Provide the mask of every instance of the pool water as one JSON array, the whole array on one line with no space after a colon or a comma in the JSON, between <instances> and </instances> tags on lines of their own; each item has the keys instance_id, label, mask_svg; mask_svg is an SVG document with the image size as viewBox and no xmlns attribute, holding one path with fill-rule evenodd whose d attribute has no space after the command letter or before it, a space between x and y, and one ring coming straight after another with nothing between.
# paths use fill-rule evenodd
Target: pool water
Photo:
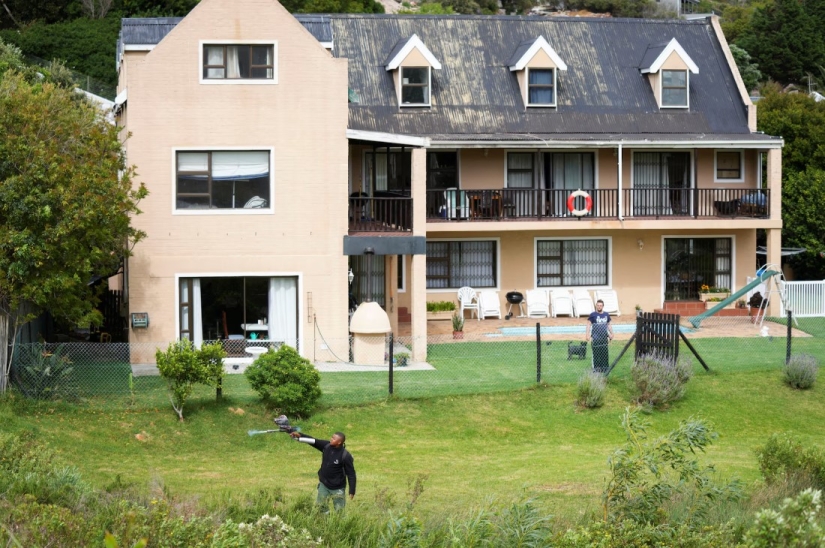
<instances>
[{"instance_id":1,"label":"pool water","mask_svg":"<svg viewBox=\"0 0 825 548\"><path fill-rule=\"evenodd\" d=\"M540 334L585 334L586 330L586 325L572 325L570 326L544 326L540 328ZM535 327L502 327L497 329L501 335L510 336L527 336L535 334L536 330ZM614 333L634 333L636 329L636 324L612 324ZM682 333L691 333L692 329L681 327Z\"/></svg>"}]
</instances>

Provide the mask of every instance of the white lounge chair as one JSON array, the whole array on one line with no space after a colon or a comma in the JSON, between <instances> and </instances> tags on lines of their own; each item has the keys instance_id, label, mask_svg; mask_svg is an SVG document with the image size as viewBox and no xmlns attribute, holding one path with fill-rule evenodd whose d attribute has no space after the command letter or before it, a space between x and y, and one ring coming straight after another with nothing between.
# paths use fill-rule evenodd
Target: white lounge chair
<instances>
[{"instance_id":1,"label":"white lounge chair","mask_svg":"<svg viewBox=\"0 0 825 548\"><path fill-rule=\"evenodd\" d=\"M596 290L595 293L596 300L602 300L604 303L603 311L611 315L621 316L619 307L617 294L615 290Z\"/></svg>"},{"instance_id":2,"label":"white lounge chair","mask_svg":"<svg viewBox=\"0 0 825 548\"><path fill-rule=\"evenodd\" d=\"M576 316L588 316L592 312L596 310L590 293L585 289L573 289L572 294L574 310Z\"/></svg>"},{"instance_id":3,"label":"white lounge chair","mask_svg":"<svg viewBox=\"0 0 825 548\"><path fill-rule=\"evenodd\" d=\"M526 291L527 317L550 317L550 308L549 297L547 291L543 289L535 289Z\"/></svg>"},{"instance_id":4,"label":"white lounge chair","mask_svg":"<svg viewBox=\"0 0 825 548\"><path fill-rule=\"evenodd\" d=\"M464 310L471 310L471 319L474 312L480 322L479 307L479 301L476 292L471 287L465 286L458 289L458 297L460 309L459 313L462 319L464 318Z\"/></svg>"},{"instance_id":5,"label":"white lounge chair","mask_svg":"<svg viewBox=\"0 0 825 548\"><path fill-rule=\"evenodd\" d=\"M495 317L501 319L501 313L500 300L497 292L490 290L480 291L478 295L479 309L479 319L485 319L488 317Z\"/></svg>"},{"instance_id":6,"label":"white lounge chair","mask_svg":"<svg viewBox=\"0 0 825 548\"><path fill-rule=\"evenodd\" d=\"M569 291L562 289L552 289L550 292L550 300L552 311L552 317L556 317L561 314L564 315L574 316L573 301Z\"/></svg>"}]
</instances>

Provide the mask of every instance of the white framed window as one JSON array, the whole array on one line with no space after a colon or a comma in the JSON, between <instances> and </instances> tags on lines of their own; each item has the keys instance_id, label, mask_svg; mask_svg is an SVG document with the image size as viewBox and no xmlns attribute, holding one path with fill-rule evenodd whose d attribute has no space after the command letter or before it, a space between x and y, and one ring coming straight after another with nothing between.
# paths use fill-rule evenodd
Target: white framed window
<instances>
[{"instance_id":1,"label":"white framed window","mask_svg":"<svg viewBox=\"0 0 825 548\"><path fill-rule=\"evenodd\" d=\"M739 183L744 182L744 150L716 150L714 158L714 182L729 183Z\"/></svg>"},{"instance_id":2,"label":"white framed window","mask_svg":"<svg viewBox=\"0 0 825 548\"><path fill-rule=\"evenodd\" d=\"M689 78L687 70L661 70L660 84L661 104L662 108L685 108L689 107L688 96L688 90Z\"/></svg>"},{"instance_id":3,"label":"white framed window","mask_svg":"<svg viewBox=\"0 0 825 548\"><path fill-rule=\"evenodd\" d=\"M443 290L456 290L465 285L475 288L493 289L498 287L499 265L498 239L471 239L469 240L428 240L426 244L426 289Z\"/></svg>"},{"instance_id":4,"label":"white framed window","mask_svg":"<svg viewBox=\"0 0 825 548\"><path fill-rule=\"evenodd\" d=\"M423 67L410 67L402 66L400 69L401 84L400 89L400 105L403 107L418 107L431 105L430 95L431 85L431 67L427 66Z\"/></svg>"},{"instance_id":5,"label":"white framed window","mask_svg":"<svg viewBox=\"0 0 825 548\"><path fill-rule=\"evenodd\" d=\"M535 284L536 288L549 287L609 287L611 282L611 238L537 238L535 242Z\"/></svg>"},{"instance_id":6,"label":"white framed window","mask_svg":"<svg viewBox=\"0 0 825 548\"><path fill-rule=\"evenodd\" d=\"M557 103L556 100L556 70L552 68L531 68L527 67L527 107L555 107Z\"/></svg>"},{"instance_id":7,"label":"white framed window","mask_svg":"<svg viewBox=\"0 0 825 548\"><path fill-rule=\"evenodd\" d=\"M278 84L278 65L277 61L278 47L277 41L215 41L200 41L199 58L200 73L199 80L201 84Z\"/></svg>"},{"instance_id":8,"label":"white framed window","mask_svg":"<svg viewBox=\"0 0 825 548\"><path fill-rule=\"evenodd\" d=\"M173 195L173 212L177 214L268 214L273 212L272 199L274 188L272 169L273 149L257 150L236 150L182 149L174 151L173 179L175 183L175 191Z\"/></svg>"},{"instance_id":9,"label":"white framed window","mask_svg":"<svg viewBox=\"0 0 825 548\"><path fill-rule=\"evenodd\" d=\"M406 264L404 255L397 255L397 289L399 293L406 293Z\"/></svg>"}]
</instances>

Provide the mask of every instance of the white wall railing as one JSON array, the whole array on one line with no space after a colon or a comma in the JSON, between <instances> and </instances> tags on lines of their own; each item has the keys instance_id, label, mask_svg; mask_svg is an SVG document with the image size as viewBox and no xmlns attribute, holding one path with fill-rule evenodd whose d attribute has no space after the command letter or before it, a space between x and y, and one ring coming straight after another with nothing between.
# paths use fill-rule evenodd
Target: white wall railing
<instances>
[{"instance_id":1,"label":"white wall railing","mask_svg":"<svg viewBox=\"0 0 825 548\"><path fill-rule=\"evenodd\" d=\"M785 301L796 317L825 317L825 280L820 281L787 281L782 283L785 296ZM781 310L783 316L786 314L784 305Z\"/></svg>"}]
</instances>

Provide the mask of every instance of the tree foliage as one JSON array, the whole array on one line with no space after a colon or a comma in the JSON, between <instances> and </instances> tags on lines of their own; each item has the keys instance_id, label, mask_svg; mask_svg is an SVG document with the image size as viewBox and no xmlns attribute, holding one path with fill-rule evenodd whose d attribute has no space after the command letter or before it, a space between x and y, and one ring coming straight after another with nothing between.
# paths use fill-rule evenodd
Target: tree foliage
<instances>
[{"instance_id":1,"label":"tree foliage","mask_svg":"<svg viewBox=\"0 0 825 548\"><path fill-rule=\"evenodd\" d=\"M166 351L156 350L156 362L160 374L167 382L172 405L180 420L184 420L183 409L196 384L204 384L212 386L219 386L223 377L224 369L223 359L227 356L219 342L202 345L200 349L196 348L190 340L180 340L170 343Z\"/></svg>"},{"instance_id":2,"label":"tree foliage","mask_svg":"<svg viewBox=\"0 0 825 548\"><path fill-rule=\"evenodd\" d=\"M0 42L0 201L0 313L16 317L17 325L10 326L12 334L25 322L45 310L68 323L98 323L101 318L95 307L98 302L96 291L88 282L93 276L115 272L129 251L128 246L145 235L131 226L131 216L139 213L138 202L147 194L143 185L132 188L133 169L126 166L118 129L104 120L99 110L72 89L56 84L49 71L15 70L22 63L13 49ZM17 315L25 303L28 312ZM0 364L0 372L6 371L7 364Z\"/></svg>"},{"instance_id":3,"label":"tree foliage","mask_svg":"<svg viewBox=\"0 0 825 548\"><path fill-rule=\"evenodd\" d=\"M756 63L752 62L752 58L748 52L734 44L730 44L730 50L743 81L746 89L749 92L757 88L758 83L762 80L762 74Z\"/></svg>"},{"instance_id":4,"label":"tree foliage","mask_svg":"<svg viewBox=\"0 0 825 548\"><path fill-rule=\"evenodd\" d=\"M822 222L822 213L825 209L825 102L817 102L803 93L783 93L777 84L762 87L763 98L757 103L758 129L768 134L780 136L786 141L782 154L783 162L783 187L782 191L783 209L783 245L790 247L805 247L807 252L794 257L792 264L798 279L825 279L825 260L819 254L825 251L825 226Z\"/></svg>"},{"instance_id":5,"label":"tree foliage","mask_svg":"<svg viewBox=\"0 0 825 548\"><path fill-rule=\"evenodd\" d=\"M822 14L823 9L821 0L774 0L755 9L749 26L736 41L737 45L748 51L758 64L765 75L784 84L804 82L807 74L825 62L825 18Z\"/></svg>"}]
</instances>

